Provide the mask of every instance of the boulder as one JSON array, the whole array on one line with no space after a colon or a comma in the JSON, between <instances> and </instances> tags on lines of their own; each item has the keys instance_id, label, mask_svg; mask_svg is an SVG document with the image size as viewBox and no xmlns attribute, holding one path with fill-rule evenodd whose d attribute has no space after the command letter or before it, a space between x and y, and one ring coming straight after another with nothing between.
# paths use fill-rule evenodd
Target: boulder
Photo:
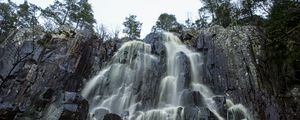
<instances>
[{"instance_id":1,"label":"boulder","mask_svg":"<svg viewBox=\"0 0 300 120\"><path fill-rule=\"evenodd\" d=\"M103 120L122 120L122 118L118 115L113 113L109 113L105 115Z\"/></svg>"},{"instance_id":2,"label":"boulder","mask_svg":"<svg viewBox=\"0 0 300 120\"><path fill-rule=\"evenodd\" d=\"M193 91L186 89L182 92L182 93L180 101L181 101L181 105L184 106L194 105L197 106L202 107L204 106L204 102L205 100L202 95L201 95L199 91Z\"/></svg>"}]
</instances>

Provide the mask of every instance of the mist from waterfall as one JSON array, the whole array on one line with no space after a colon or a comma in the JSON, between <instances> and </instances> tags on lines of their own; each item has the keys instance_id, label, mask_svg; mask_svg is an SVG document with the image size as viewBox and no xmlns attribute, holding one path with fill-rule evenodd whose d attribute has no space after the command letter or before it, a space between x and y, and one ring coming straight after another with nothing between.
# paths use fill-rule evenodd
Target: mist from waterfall
<instances>
[{"instance_id":1,"label":"mist from waterfall","mask_svg":"<svg viewBox=\"0 0 300 120\"><path fill-rule=\"evenodd\" d=\"M113 57L111 62L94 77L88 81L82 91L82 95L87 98L90 104L90 119L97 120L102 120L104 115L107 113L115 113L125 118L135 120L185 120L185 107L183 103L185 99L192 99L184 97L184 93L187 91L194 91L202 96L204 107L196 107L198 111L197 118L205 119L202 114L205 113L211 112L215 118L221 120L228 119L232 120L243 119L252 119L244 106L240 104L235 105L231 100L226 99L227 111L226 116L220 114L219 107L214 98L219 96L213 93L208 87L202 84L203 60L202 55L189 49L186 45L183 44L179 38L171 33L163 33L163 42L166 52L166 72L157 85L158 94L156 98L150 98L154 101L157 101L153 108L147 109L142 107L141 94L145 94L138 90L149 81L152 81L152 76L148 73L155 69L153 64L158 64L160 60L159 57L151 53L151 45L140 41L131 41L124 43L118 51Z\"/></svg>"}]
</instances>

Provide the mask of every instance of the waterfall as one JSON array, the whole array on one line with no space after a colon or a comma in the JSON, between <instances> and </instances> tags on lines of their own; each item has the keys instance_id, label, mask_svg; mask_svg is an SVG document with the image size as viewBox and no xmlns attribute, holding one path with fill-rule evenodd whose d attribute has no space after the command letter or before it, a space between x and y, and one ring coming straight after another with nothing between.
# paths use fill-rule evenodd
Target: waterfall
<instances>
[{"instance_id":1,"label":"waterfall","mask_svg":"<svg viewBox=\"0 0 300 120\"><path fill-rule=\"evenodd\" d=\"M240 104L235 105L231 100L225 99L224 105L216 103L216 99L223 98L218 95L215 95L209 88L202 83L202 71L203 59L201 54L191 50L185 45L176 36L171 33L163 33L163 39L162 44L164 44L166 52L166 70L160 70L165 72L159 81L154 87L150 85L147 83L155 81L152 74L152 72L158 69L154 65L160 65L161 59L156 55L151 54L152 46L141 41L131 41L124 43L112 58L111 62L93 78L87 82L81 94L90 102L90 118L96 120L102 120L105 113L114 113L131 120L169 120L202 119L207 119L211 116L216 119L224 120L225 118L235 120L238 118L246 119L250 119L247 110ZM145 93L141 89L147 87L152 87L154 88L146 90L157 91L157 98L148 98L155 104L149 108L143 107L143 100L146 99L142 97ZM228 104L226 108L227 113L221 115L220 107L225 106ZM236 111L242 111L238 115ZM190 116L195 116L192 118L187 118Z\"/></svg>"}]
</instances>

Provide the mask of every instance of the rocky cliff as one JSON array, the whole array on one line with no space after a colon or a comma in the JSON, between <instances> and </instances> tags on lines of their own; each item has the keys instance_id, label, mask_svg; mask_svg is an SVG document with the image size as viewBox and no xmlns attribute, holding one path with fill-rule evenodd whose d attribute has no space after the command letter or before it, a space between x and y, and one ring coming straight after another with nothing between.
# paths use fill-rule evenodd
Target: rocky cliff
<instances>
[{"instance_id":1,"label":"rocky cliff","mask_svg":"<svg viewBox=\"0 0 300 120\"><path fill-rule=\"evenodd\" d=\"M36 37L26 37L26 34L34 34L27 31L27 32L20 31L7 42L0 47L0 71L1 83L0 98L1 106L0 119L49 119L53 120L60 119L86 119L87 117L89 107L87 101L81 97L78 93L82 88L83 82L91 77L96 71L100 70L102 66L112 55L116 48L117 42L104 42L95 38L87 38L78 34L76 37L72 38L61 37L56 35L45 34L35 35Z\"/></svg>"},{"instance_id":2,"label":"rocky cliff","mask_svg":"<svg viewBox=\"0 0 300 120\"><path fill-rule=\"evenodd\" d=\"M299 91L299 85L293 83L287 88L284 84L285 91L280 91L283 87L283 85L278 85L283 83L283 79L275 79L271 76L276 76L275 72L272 73L273 70L269 70L264 67L270 65L264 61L266 61L265 52L261 43L263 41L257 32L256 28L250 26L238 27L230 27L225 29L219 26L215 26L201 31L192 41L191 46L204 53L205 59L204 77L203 82L210 86L216 93L223 94L232 99L236 103L241 103L249 109L254 116L254 119L271 120L277 120L281 119L292 120L300 119L300 115L296 112L300 110Z\"/></svg>"},{"instance_id":3,"label":"rocky cliff","mask_svg":"<svg viewBox=\"0 0 300 120\"><path fill-rule=\"evenodd\" d=\"M8 120L19 119L32 119L67 120L71 119L84 120L90 117L89 112L91 101L84 98L80 95L85 84L102 69L112 62L115 53L121 46L125 40L115 40L103 41L93 37L87 38L82 35L78 34L73 38L58 37L53 35L45 34L40 34L39 37L25 37L25 32L21 32L0 46L0 119ZM218 110L221 116L227 116L226 119L231 119L229 114L233 114L233 112L222 111L225 105L231 103L239 103L245 106L253 119L271 120L288 119L286 120L300 119L300 115L296 112L300 110L299 99L299 86L296 85L286 91L285 94L276 94L276 88L270 84L278 81L271 81L264 78L260 68L263 63L263 51L260 45L260 41L256 34L255 29L249 26L224 28L219 26L215 26L206 29L178 34L182 41L189 49L202 55L203 63L201 69L197 70L201 75L200 82L204 84L220 97L213 98L219 106ZM163 37L161 33L150 33L143 41L151 46L150 53L159 59L155 62L151 63L153 69L147 69L147 73L152 73L141 77L151 78L151 81L136 80L132 88L134 93L138 95L136 98L141 102L140 110L148 110L157 106L159 101L157 97L159 93L152 89L160 89L157 85L163 77L160 77L167 74L167 66L166 49L162 42ZM197 112L202 111L204 115L209 114L208 110L196 107L194 106L203 106L202 99L200 93L190 90L186 90L181 98L182 104L185 108L185 115L180 117L189 120L198 119ZM191 82L192 78L190 70L193 66L185 55L178 55L179 62L180 66L179 87L183 89L187 88ZM128 64L127 58L119 58L119 62L123 64ZM110 113L105 117L99 113L97 117L109 118ZM102 92L106 89L102 89L101 94L109 94ZM209 119L216 119L215 115ZM113 114L115 118L119 118L117 115ZM225 101L229 99L233 101Z\"/></svg>"}]
</instances>

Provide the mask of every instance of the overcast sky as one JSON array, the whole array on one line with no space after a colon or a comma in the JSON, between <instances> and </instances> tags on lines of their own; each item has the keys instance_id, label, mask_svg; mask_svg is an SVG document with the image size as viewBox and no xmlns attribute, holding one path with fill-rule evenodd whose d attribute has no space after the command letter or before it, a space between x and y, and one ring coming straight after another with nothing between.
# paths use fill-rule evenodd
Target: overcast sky
<instances>
[{"instance_id":1,"label":"overcast sky","mask_svg":"<svg viewBox=\"0 0 300 120\"><path fill-rule=\"evenodd\" d=\"M161 13L165 13L174 14L179 22L182 23L189 17L191 17L193 21L198 18L198 10L201 6L200 0L88 0L92 5L94 12L95 18L97 21L97 23L101 23L105 25L110 31L114 29L123 29L122 23L129 14L137 15L137 20L143 23L142 28L141 38L142 38L151 31L152 26L154 25L157 19ZM44 8L53 3L53 0L28 0L28 2L33 3ZM21 4L25 0L11 0Z\"/></svg>"}]
</instances>

